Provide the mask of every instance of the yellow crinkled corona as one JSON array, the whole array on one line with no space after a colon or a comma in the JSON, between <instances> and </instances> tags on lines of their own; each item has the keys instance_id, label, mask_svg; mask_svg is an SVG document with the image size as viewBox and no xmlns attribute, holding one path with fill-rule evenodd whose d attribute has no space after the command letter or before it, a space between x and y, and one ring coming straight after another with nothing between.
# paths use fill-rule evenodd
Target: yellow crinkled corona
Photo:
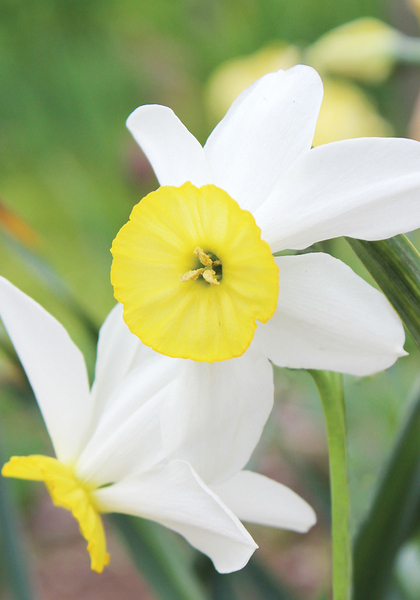
<instances>
[{"instance_id":1,"label":"yellow crinkled corona","mask_svg":"<svg viewBox=\"0 0 420 600\"><path fill-rule=\"evenodd\" d=\"M6 477L42 481L44 482L50 494L54 504L70 511L79 523L81 533L88 543L87 549L91 558L91 569L100 573L109 562L110 557L106 550L106 543L105 534L99 511L92 500L89 489L82 484L76 477L72 468L51 457L39 455L32 455L25 457L13 457L2 468L1 474Z\"/></svg>"},{"instance_id":2,"label":"yellow crinkled corona","mask_svg":"<svg viewBox=\"0 0 420 600\"><path fill-rule=\"evenodd\" d=\"M213 185L206 185L198 188L188 182L179 187L164 186L148 195L134 207L129 222L122 227L112 246L113 261L111 277L116 299L124 305L124 319L131 331L139 337L143 343L168 356L210 362L224 360L242 355L250 345L256 326L256 321L267 322L276 309L278 293L278 269L267 243L261 240L260 232L251 213L243 209L223 190Z\"/></svg>"}]
</instances>

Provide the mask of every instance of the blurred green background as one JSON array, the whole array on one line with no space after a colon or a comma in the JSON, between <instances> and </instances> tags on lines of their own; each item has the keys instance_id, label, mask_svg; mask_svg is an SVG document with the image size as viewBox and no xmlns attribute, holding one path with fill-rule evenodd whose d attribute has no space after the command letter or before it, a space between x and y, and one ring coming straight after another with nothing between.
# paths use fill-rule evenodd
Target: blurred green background
<instances>
[{"instance_id":1,"label":"blurred green background","mask_svg":"<svg viewBox=\"0 0 420 600\"><path fill-rule=\"evenodd\" d=\"M95 358L95 332L115 302L109 280L111 242L136 202L157 186L153 173L123 124L130 112L143 103L168 104L202 143L215 125L205 111L205 84L214 69L228 59L250 54L271 42L283 40L304 48L331 28L362 16L375 16L411 35L418 35L417 19L403 0L175 0L136 1L132 0L39 0L35 2L0 0L0 273L38 301L65 326L86 357L91 377ZM293 487L315 506L320 523L306 536L250 526L261 548L256 554L296 598L320 598L329 587L328 468L322 411L313 383L306 373L276 369L276 407L253 459L253 467ZM50 517L38 485L10 481L10 490L19 500L26 548L39 599L92 598L151 598L153 593L142 587L122 551L117 551L116 567L102 582L88 570L88 557L76 558L73 531L60 517ZM370 502L373 487L407 408L407 398L418 373L419 353L409 338L406 347L411 353L389 371L368 379L346 378L353 529L357 528ZM5 331L0 330L0 432L3 456L49 451L46 432L26 382L14 359ZM410 120L420 81L417 67L398 67L386 84L364 87L381 114L391 122L397 135L408 136ZM394 597L409 600L420 597L420 557L414 545L400 559ZM342 240L331 245L331 252L345 259L359 274L367 274ZM246 570L230 579L246 599ZM0 584L0 598L10 598L4 571ZM234 598L234 591L224 597L214 584L213 598ZM58 586L53 575L68 583ZM81 589L74 590L76 572Z\"/></svg>"}]
</instances>

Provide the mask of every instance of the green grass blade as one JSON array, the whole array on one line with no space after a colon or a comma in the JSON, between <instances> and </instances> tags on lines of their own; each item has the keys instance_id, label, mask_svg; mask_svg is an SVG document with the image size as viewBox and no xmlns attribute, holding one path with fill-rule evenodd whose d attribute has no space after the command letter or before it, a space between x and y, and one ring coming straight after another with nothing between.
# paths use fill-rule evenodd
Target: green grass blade
<instances>
[{"instance_id":1,"label":"green grass blade","mask_svg":"<svg viewBox=\"0 0 420 600\"><path fill-rule=\"evenodd\" d=\"M161 600L209 600L209 597L198 579L183 559L176 544L172 544L167 532L158 525L150 521L121 514L110 514L108 518L121 535L132 558L139 570L149 583Z\"/></svg>"},{"instance_id":2,"label":"green grass blade","mask_svg":"<svg viewBox=\"0 0 420 600\"><path fill-rule=\"evenodd\" d=\"M0 474L0 562L2 574L9 585L13 600L33 600L34 596L27 572L27 562L24 550L21 541L21 529L10 493L9 483ZM0 466L4 465L3 453L0 445Z\"/></svg>"},{"instance_id":3,"label":"green grass blade","mask_svg":"<svg viewBox=\"0 0 420 600\"><path fill-rule=\"evenodd\" d=\"M0 232L3 242L9 249L21 262L24 267L31 272L31 275L36 277L43 285L47 289L63 303L83 324L86 330L91 336L96 344L98 337L98 328L90 316L77 300L67 283L59 276L55 272L45 259L41 258L35 251L25 247L23 244L6 233Z\"/></svg>"},{"instance_id":4,"label":"green grass blade","mask_svg":"<svg viewBox=\"0 0 420 600\"><path fill-rule=\"evenodd\" d=\"M246 599L259 600L297 600L297 596L291 592L273 575L269 571L257 558L253 557L247 565L242 570L227 574L219 574L214 568L210 560L203 556L196 562L196 567L207 587L211 592L212 600L242 600Z\"/></svg>"},{"instance_id":5,"label":"green grass blade","mask_svg":"<svg viewBox=\"0 0 420 600\"><path fill-rule=\"evenodd\" d=\"M389 239L371 242L350 238L345 238L348 243L374 279L396 311L416 343L420 348L420 254L405 235L399 235Z\"/></svg>"},{"instance_id":6,"label":"green grass blade","mask_svg":"<svg viewBox=\"0 0 420 600\"><path fill-rule=\"evenodd\" d=\"M394 559L399 548L418 524L420 501L420 386L418 386L407 419L384 470L369 512L356 537L354 549L354 587L353 600L377 600L382 599L390 584Z\"/></svg>"},{"instance_id":7,"label":"green grass blade","mask_svg":"<svg viewBox=\"0 0 420 600\"><path fill-rule=\"evenodd\" d=\"M259 591L263 600L296 600L296 596L282 584L270 573L262 562L257 560L251 560L247 567L247 571L255 586Z\"/></svg>"}]
</instances>

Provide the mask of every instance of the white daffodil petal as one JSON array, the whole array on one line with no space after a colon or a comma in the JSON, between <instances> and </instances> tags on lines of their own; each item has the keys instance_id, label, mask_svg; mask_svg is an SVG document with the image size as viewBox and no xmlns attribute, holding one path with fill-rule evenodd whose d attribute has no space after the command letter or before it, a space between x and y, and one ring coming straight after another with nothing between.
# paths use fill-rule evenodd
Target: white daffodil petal
<instances>
[{"instance_id":1,"label":"white daffodil petal","mask_svg":"<svg viewBox=\"0 0 420 600\"><path fill-rule=\"evenodd\" d=\"M100 412L107 399L132 366L133 361L139 346L142 345L138 337L132 334L123 320L123 305L117 304L111 311L107 317L100 330L95 371L95 380L91 392L96 412Z\"/></svg>"},{"instance_id":2,"label":"white daffodil petal","mask_svg":"<svg viewBox=\"0 0 420 600\"><path fill-rule=\"evenodd\" d=\"M276 257L280 272L280 289L277 310L267 324L258 325L254 340L275 364L282 367L324 369L362 376L371 374L389 367L401 356L406 354L403 348L405 335L401 322L384 296L358 276L345 264L327 254L313 253L307 255Z\"/></svg>"},{"instance_id":3,"label":"white daffodil petal","mask_svg":"<svg viewBox=\"0 0 420 600\"><path fill-rule=\"evenodd\" d=\"M412 140L393 138L359 138L319 146L300 158L281 179L265 202L254 214L256 220L262 231L262 236L274 252L288 248L303 249L318 241L345 235L368 240L382 239L420 227L420 142Z\"/></svg>"},{"instance_id":4,"label":"white daffodil petal","mask_svg":"<svg viewBox=\"0 0 420 600\"><path fill-rule=\"evenodd\" d=\"M231 572L242 568L247 563L257 546L243 526L231 512L194 472L188 464L182 461L173 461L142 474L137 478L128 478L114 485L94 491L95 498L105 511L131 514L154 520L184 536L188 542L211 558L217 570L222 573Z\"/></svg>"},{"instance_id":5,"label":"white daffodil petal","mask_svg":"<svg viewBox=\"0 0 420 600\"><path fill-rule=\"evenodd\" d=\"M269 478L259 474L247 471L242 471L221 485L211 487L215 492L230 509L243 521L282 528L300 532L307 532L316 522L316 514L309 504L289 488Z\"/></svg>"},{"instance_id":6,"label":"white daffodil petal","mask_svg":"<svg viewBox=\"0 0 420 600\"><path fill-rule=\"evenodd\" d=\"M96 418L100 415L102 409L106 406L108 411L109 405L115 404L115 409L121 417L128 417L130 413L153 395L154 391L167 384L167 377L171 377L170 373L176 369L176 360L156 352L143 344L138 337L131 333L122 317L123 309L119 303L109 314L100 331L94 383L92 387L91 394L94 400ZM131 390L131 377L124 383L123 379L129 372L134 370L138 374L134 376L139 380L137 398L131 401L130 399L135 392L129 392L127 398L123 388L118 387L121 382ZM161 377L160 372L165 374ZM130 402L134 402L133 406Z\"/></svg>"},{"instance_id":7,"label":"white daffodil petal","mask_svg":"<svg viewBox=\"0 0 420 600\"><path fill-rule=\"evenodd\" d=\"M2 277L0 277L0 316L25 370L36 397L54 447L57 457L64 462L71 462L77 455L91 417L91 406L87 373L83 356L60 323L59 323L37 303Z\"/></svg>"},{"instance_id":8,"label":"white daffodil petal","mask_svg":"<svg viewBox=\"0 0 420 600\"><path fill-rule=\"evenodd\" d=\"M200 363L187 360L181 363L179 375L166 402L162 411L162 427L164 448L168 457L187 460L207 483L224 480L236 473L246 464L259 439L273 404L273 381L272 368L266 357L256 352L251 348L241 357L214 363Z\"/></svg>"},{"instance_id":9,"label":"white daffodil petal","mask_svg":"<svg viewBox=\"0 0 420 600\"><path fill-rule=\"evenodd\" d=\"M160 421L161 403L167 398L169 385L175 377L177 361L150 351L156 356L156 360L149 360L129 373L115 390L101 414L95 430L79 458L77 469L79 476L86 481L94 481L99 485L115 481L134 471L149 468L160 460L163 454Z\"/></svg>"},{"instance_id":10,"label":"white daffodil petal","mask_svg":"<svg viewBox=\"0 0 420 600\"><path fill-rule=\"evenodd\" d=\"M161 185L179 186L188 181L199 187L206 184L211 183L208 169L201 145L176 116L170 108L158 105L147 105L138 107L128 118L126 124L131 133L148 158Z\"/></svg>"},{"instance_id":11,"label":"white daffodil petal","mask_svg":"<svg viewBox=\"0 0 420 600\"><path fill-rule=\"evenodd\" d=\"M242 93L232 105L224 118L216 127L208 139L204 149L206 157L211 169L213 183L225 190L245 209L252 211L256 209L270 193L281 174L285 172L301 154L310 150L322 97L322 83L318 74L312 68L300 65L286 71L267 74Z\"/></svg>"}]
</instances>

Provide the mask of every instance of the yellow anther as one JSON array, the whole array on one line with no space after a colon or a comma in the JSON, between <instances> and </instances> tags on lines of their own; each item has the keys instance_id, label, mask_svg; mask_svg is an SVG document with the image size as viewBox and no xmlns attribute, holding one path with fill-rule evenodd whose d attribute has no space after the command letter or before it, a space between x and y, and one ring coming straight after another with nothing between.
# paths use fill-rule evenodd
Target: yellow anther
<instances>
[{"instance_id":1,"label":"yellow anther","mask_svg":"<svg viewBox=\"0 0 420 600\"><path fill-rule=\"evenodd\" d=\"M220 260L213 261L201 248L197 246L194 252L198 257L200 261L204 266L204 268L199 268L199 269L187 271L185 274L180 274L178 277L181 282L190 281L196 281L201 274L206 282L212 285L219 285L220 283L216 277L216 273L211 267L215 266L219 266L222 264Z\"/></svg>"},{"instance_id":2,"label":"yellow anther","mask_svg":"<svg viewBox=\"0 0 420 600\"><path fill-rule=\"evenodd\" d=\"M213 261L212 260L200 247L196 247L195 251L194 249L194 254L196 254L203 265L207 267L211 267L213 265Z\"/></svg>"},{"instance_id":3,"label":"yellow anther","mask_svg":"<svg viewBox=\"0 0 420 600\"><path fill-rule=\"evenodd\" d=\"M185 274L179 274L179 280L182 282L189 281L193 281L197 280L200 275L204 273L204 267L199 269L187 271Z\"/></svg>"},{"instance_id":4,"label":"yellow anther","mask_svg":"<svg viewBox=\"0 0 420 600\"><path fill-rule=\"evenodd\" d=\"M212 269L204 269L203 276L203 277L207 282L208 283L212 285L218 285L221 283L215 278L216 272Z\"/></svg>"}]
</instances>

